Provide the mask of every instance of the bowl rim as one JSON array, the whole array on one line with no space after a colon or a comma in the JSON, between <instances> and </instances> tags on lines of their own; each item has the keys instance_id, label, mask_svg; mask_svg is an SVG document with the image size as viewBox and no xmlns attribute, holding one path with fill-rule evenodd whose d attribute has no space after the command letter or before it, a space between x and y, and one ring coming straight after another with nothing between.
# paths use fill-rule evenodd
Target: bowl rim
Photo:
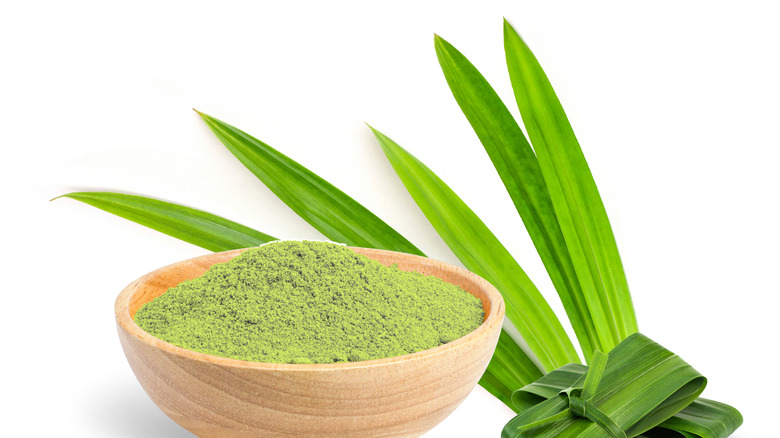
<instances>
[{"instance_id":1,"label":"bowl rim","mask_svg":"<svg viewBox=\"0 0 780 438\"><path fill-rule=\"evenodd\" d=\"M275 371L305 372L309 371L335 371L352 370L393 365L401 362L416 361L464 347L490 336L497 326L502 327L505 314L505 303L499 291L489 282L476 274L461 267L426 257L394 251L346 246L351 250L369 257L374 253L399 258L408 258L422 265L435 265L465 277L474 283L484 292L490 308L482 324L467 334L449 343L425 350L392 357L353 362L302 364L274 363L249 361L212 355L191 350L171 344L153 336L140 328L130 315L130 303L140 290L138 286L153 278L178 266L215 258L234 257L251 247L213 253L184 260L161 267L140 277L124 288L115 301L115 314L118 329L147 345L175 356L204 363L235 368Z\"/></svg>"}]
</instances>

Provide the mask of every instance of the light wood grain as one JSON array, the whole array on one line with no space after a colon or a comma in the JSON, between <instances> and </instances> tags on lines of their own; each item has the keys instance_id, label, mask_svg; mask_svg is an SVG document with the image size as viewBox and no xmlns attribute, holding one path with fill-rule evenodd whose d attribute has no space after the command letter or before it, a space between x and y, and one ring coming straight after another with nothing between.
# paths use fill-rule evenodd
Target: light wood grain
<instances>
[{"instance_id":1,"label":"light wood grain","mask_svg":"<svg viewBox=\"0 0 780 438\"><path fill-rule=\"evenodd\" d=\"M388 265L396 262L401 269L418 271L456 284L481 299L486 313L485 323L469 334L445 345L413 354L384 359L349 363L305 365L250 362L218 357L182 349L155 338L140 329L131 319L138 308L180 282L203 274L212 264L228 261L244 250L217 253L180 262L149 273L127 286L117 298L115 308L120 341L133 371L146 392L162 411L179 424L200 437L236 438L297 436L308 437L417 437L433 427L453 411L476 385L486 367L495 348L504 316L504 303L498 291L485 280L466 270L435 260L396 252L357 248L351 249Z\"/></svg>"}]
</instances>

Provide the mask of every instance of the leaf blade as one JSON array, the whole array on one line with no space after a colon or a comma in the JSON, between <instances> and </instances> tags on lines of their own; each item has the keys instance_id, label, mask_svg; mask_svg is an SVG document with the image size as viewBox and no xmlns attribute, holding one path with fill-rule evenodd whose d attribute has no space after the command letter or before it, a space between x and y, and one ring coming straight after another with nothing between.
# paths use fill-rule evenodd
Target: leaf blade
<instances>
[{"instance_id":1,"label":"leaf blade","mask_svg":"<svg viewBox=\"0 0 780 438\"><path fill-rule=\"evenodd\" d=\"M257 246L277 239L276 238L224 218L196 209L147 197L111 192L72 192L55 198L70 198L124 218L184 241L212 251L220 251Z\"/></svg>"},{"instance_id":2,"label":"leaf blade","mask_svg":"<svg viewBox=\"0 0 780 438\"><path fill-rule=\"evenodd\" d=\"M660 429L672 430L684 435L688 434L702 438L724 438L729 436L741 426L743 418L740 412L733 407L726 404L700 397L687 407L659 425Z\"/></svg>"},{"instance_id":3,"label":"leaf blade","mask_svg":"<svg viewBox=\"0 0 780 438\"><path fill-rule=\"evenodd\" d=\"M638 331L635 314L625 275L608 217L594 180L568 119L546 75L533 54L511 25L505 19L504 30L506 60L516 100L524 123L536 153L579 279L591 309L596 310L601 307L604 314L610 318L610 327L617 342ZM604 345L606 352L615 345Z\"/></svg>"},{"instance_id":4,"label":"leaf blade","mask_svg":"<svg viewBox=\"0 0 780 438\"><path fill-rule=\"evenodd\" d=\"M426 166L386 136L371 128L397 174L420 208L445 242L467 268L489 281L501 291L507 305L507 315L528 344L529 349L537 358L544 369L552 370L567 363L580 361L575 350L554 313L522 269L493 234L468 206L440 179Z\"/></svg>"},{"instance_id":5,"label":"leaf blade","mask_svg":"<svg viewBox=\"0 0 780 438\"><path fill-rule=\"evenodd\" d=\"M436 53L444 75L455 99L483 145L513 202L556 289L579 341L586 359L590 358L595 349L606 349L599 338L610 335L609 331L600 330L593 321L604 319L600 314L591 317L562 233L536 156L517 123L498 95L479 71L462 53L441 37L435 36Z\"/></svg>"},{"instance_id":6,"label":"leaf blade","mask_svg":"<svg viewBox=\"0 0 780 438\"><path fill-rule=\"evenodd\" d=\"M229 151L278 197L302 218L331 240L353 246L385 249L419 255L424 255L419 249L374 214L340 190L308 169L259 140L232 126L208 115L198 112L207 125Z\"/></svg>"}]
</instances>

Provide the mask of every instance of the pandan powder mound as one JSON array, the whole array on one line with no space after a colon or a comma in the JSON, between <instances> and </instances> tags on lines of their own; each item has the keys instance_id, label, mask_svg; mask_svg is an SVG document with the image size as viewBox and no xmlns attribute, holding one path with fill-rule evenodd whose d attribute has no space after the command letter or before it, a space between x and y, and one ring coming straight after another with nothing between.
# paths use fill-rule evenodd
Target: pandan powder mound
<instances>
[{"instance_id":1,"label":"pandan powder mound","mask_svg":"<svg viewBox=\"0 0 780 438\"><path fill-rule=\"evenodd\" d=\"M309 241L279 241L246 251L226 263L213 265L203 276L183 282L140 308L134 316L135 322L149 334L179 347L218 356L243 360L276 363L327 363L361 361L402 355L428 349L450 342L471 332L483 323L484 313L481 301L461 288L434 277L389 267L338 244Z\"/></svg>"}]
</instances>

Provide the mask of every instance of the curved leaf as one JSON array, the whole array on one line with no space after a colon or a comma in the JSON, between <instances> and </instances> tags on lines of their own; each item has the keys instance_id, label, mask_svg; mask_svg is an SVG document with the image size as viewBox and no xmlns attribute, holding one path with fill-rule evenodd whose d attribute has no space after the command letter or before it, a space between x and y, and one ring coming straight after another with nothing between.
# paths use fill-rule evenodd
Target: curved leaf
<instances>
[{"instance_id":1,"label":"curved leaf","mask_svg":"<svg viewBox=\"0 0 780 438\"><path fill-rule=\"evenodd\" d=\"M726 404L700 397L687 407L659 425L656 429L644 434L648 438L674 435L683 438L724 438L729 436L741 426L743 418L740 412L733 407ZM676 434L669 433L676 432Z\"/></svg>"}]
</instances>

